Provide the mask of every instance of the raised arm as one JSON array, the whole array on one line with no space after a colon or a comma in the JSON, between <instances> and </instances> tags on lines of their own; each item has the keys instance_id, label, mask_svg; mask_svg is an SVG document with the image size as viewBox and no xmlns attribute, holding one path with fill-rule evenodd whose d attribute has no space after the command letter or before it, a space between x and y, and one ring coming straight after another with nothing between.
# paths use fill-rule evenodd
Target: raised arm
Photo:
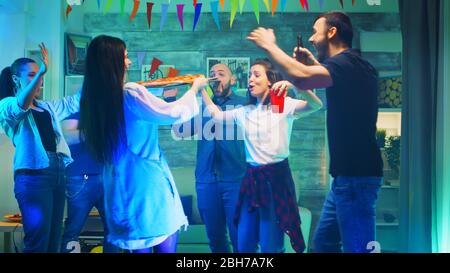
<instances>
[{"instance_id":1,"label":"raised arm","mask_svg":"<svg viewBox=\"0 0 450 273\"><path fill-rule=\"evenodd\" d=\"M29 109L36 95L39 90L42 83L43 78L47 70L48 64L48 52L44 44L42 42L39 46L41 51L42 59L42 63L39 68L38 72L34 76L34 77L29 84L22 88L20 92L16 95L18 104L22 109L27 110Z\"/></svg>"},{"instance_id":2,"label":"raised arm","mask_svg":"<svg viewBox=\"0 0 450 273\"><path fill-rule=\"evenodd\" d=\"M223 111L216 105L213 102L209 96L205 89L202 90L202 96L204 104L205 102L205 107L210 114L213 119L219 121L232 121L234 118L232 112L234 110L228 111Z\"/></svg>"},{"instance_id":3,"label":"raised arm","mask_svg":"<svg viewBox=\"0 0 450 273\"><path fill-rule=\"evenodd\" d=\"M319 88L326 88L332 86L333 82L331 76L326 68L321 65L316 61L310 62L313 65L306 65L299 62L285 53L284 51L280 49L276 43L276 38L272 29L267 29L260 27L250 33L247 39L255 43L259 47L266 51L269 57L284 77L286 79L294 84L299 90L303 90ZM300 49L304 53L310 52L306 49ZM311 56L313 54L307 54Z\"/></svg>"}]
</instances>

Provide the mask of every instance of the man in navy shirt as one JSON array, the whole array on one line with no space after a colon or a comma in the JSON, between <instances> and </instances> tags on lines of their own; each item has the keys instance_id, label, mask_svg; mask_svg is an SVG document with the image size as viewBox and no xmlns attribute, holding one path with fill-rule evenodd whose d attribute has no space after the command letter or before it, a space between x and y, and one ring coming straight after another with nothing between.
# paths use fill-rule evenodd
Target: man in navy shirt
<instances>
[{"instance_id":1,"label":"man in navy shirt","mask_svg":"<svg viewBox=\"0 0 450 273\"><path fill-rule=\"evenodd\" d=\"M227 237L227 225L234 252L237 252L237 232L233 219L237 203L241 182L246 170L245 153L242 134L238 130L237 125L233 122L225 124L213 121L207 110L202 107L202 114L181 126L174 126L173 130L176 135L185 137L197 134L199 139L197 145L197 160L195 173L198 209L206 228L210 248L213 253L227 253L231 252L229 241ZM223 110L245 105L246 99L233 93L232 88L236 80L228 66L224 64L215 64L210 71L210 76L219 80L212 84L214 103Z\"/></svg>"},{"instance_id":2,"label":"man in navy shirt","mask_svg":"<svg viewBox=\"0 0 450 273\"><path fill-rule=\"evenodd\" d=\"M376 136L378 77L375 68L360 56L359 52L352 48L353 31L351 21L346 14L339 12L331 12L320 15L314 22L313 33L309 40L317 52L318 60L305 48L294 48L294 59L284 53L277 45L275 36L272 29L257 28L247 37L258 46L264 49L286 79L300 89L326 88L327 104L327 128L330 158L330 173L334 178L331 190L328 194L314 238L314 250L318 252L341 252L341 244L345 252L369 252L371 243L375 240L375 206L382 180L382 161L380 151L376 143Z\"/></svg>"}]
</instances>

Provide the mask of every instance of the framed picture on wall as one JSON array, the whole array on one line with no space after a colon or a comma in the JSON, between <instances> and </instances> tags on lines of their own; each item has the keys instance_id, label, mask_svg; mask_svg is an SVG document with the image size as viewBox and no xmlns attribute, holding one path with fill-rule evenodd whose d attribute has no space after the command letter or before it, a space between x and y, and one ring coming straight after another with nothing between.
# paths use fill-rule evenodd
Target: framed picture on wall
<instances>
[{"instance_id":1,"label":"framed picture on wall","mask_svg":"<svg viewBox=\"0 0 450 273\"><path fill-rule=\"evenodd\" d=\"M24 56L33 60L40 66L42 63L42 59L41 52L39 48L25 48ZM41 90L40 94L38 98L43 100L43 96L45 88L45 74L42 83Z\"/></svg>"},{"instance_id":2,"label":"framed picture on wall","mask_svg":"<svg viewBox=\"0 0 450 273\"><path fill-rule=\"evenodd\" d=\"M250 63L250 58L246 57L208 57L207 60L206 75L210 75L210 69L216 64L221 63L225 64L229 67L236 78L235 86L238 92L247 92Z\"/></svg>"},{"instance_id":3,"label":"framed picture on wall","mask_svg":"<svg viewBox=\"0 0 450 273\"><path fill-rule=\"evenodd\" d=\"M91 40L90 36L76 34L66 33L65 36L65 75L84 75L85 67L85 61L87 53L87 49L89 44Z\"/></svg>"}]
</instances>

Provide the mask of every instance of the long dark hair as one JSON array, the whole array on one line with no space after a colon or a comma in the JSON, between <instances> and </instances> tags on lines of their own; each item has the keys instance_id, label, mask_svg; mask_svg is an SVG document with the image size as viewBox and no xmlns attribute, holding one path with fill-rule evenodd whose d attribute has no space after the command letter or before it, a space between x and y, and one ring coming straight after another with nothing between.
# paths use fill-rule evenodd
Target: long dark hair
<instances>
[{"instance_id":1,"label":"long dark hair","mask_svg":"<svg viewBox=\"0 0 450 273\"><path fill-rule=\"evenodd\" d=\"M7 97L14 97L16 92L16 86L12 78L13 75L20 76L20 70L21 72L23 66L29 63L35 63L35 61L29 58L20 58L16 60L15 60L11 66L3 69L0 76L0 100Z\"/></svg>"},{"instance_id":2,"label":"long dark hair","mask_svg":"<svg viewBox=\"0 0 450 273\"><path fill-rule=\"evenodd\" d=\"M262 59L257 59L251 64L251 68L252 67L256 65L260 65L264 67L266 72L266 75L271 84L273 84L278 81L282 80L281 74L277 71L272 63L269 59L265 58L260 58ZM257 98L252 96L249 90L247 92L248 104L256 105L257 101ZM263 104L268 104L270 103L270 99L267 97Z\"/></svg>"},{"instance_id":3,"label":"long dark hair","mask_svg":"<svg viewBox=\"0 0 450 273\"><path fill-rule=\"evenodd\" d=\"M125 69L125 43L120 39L113 37L102 35L92 40L88 47L86 61L85 73L80 104L80 121L79 125L81 138L85 141L97 160L102 163L112 163L115 157L120 154L121 150L127 143L123 105L123 89Z\"/></svg>"}]
</instances>

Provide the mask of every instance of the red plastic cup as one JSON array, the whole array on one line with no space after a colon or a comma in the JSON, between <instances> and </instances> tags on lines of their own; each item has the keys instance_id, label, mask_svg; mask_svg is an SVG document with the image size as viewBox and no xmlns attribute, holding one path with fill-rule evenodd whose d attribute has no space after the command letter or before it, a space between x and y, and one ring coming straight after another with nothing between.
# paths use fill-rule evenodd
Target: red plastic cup
<instances>
[{"instance_id":1,"label":"red plastic cup","mask_svg":"<svg viewBox=\"0 0 450 273\"><path fill-rule=\"evenodd\" d=\"M282 94L278 96L275 92L274 90L270 90L270 98L271 108L273 113L282 113L284 112L284 108L285 94L287 92L287 88ZM277 92L279 90L278 88Z\"/></svg>"}]
</instances>

